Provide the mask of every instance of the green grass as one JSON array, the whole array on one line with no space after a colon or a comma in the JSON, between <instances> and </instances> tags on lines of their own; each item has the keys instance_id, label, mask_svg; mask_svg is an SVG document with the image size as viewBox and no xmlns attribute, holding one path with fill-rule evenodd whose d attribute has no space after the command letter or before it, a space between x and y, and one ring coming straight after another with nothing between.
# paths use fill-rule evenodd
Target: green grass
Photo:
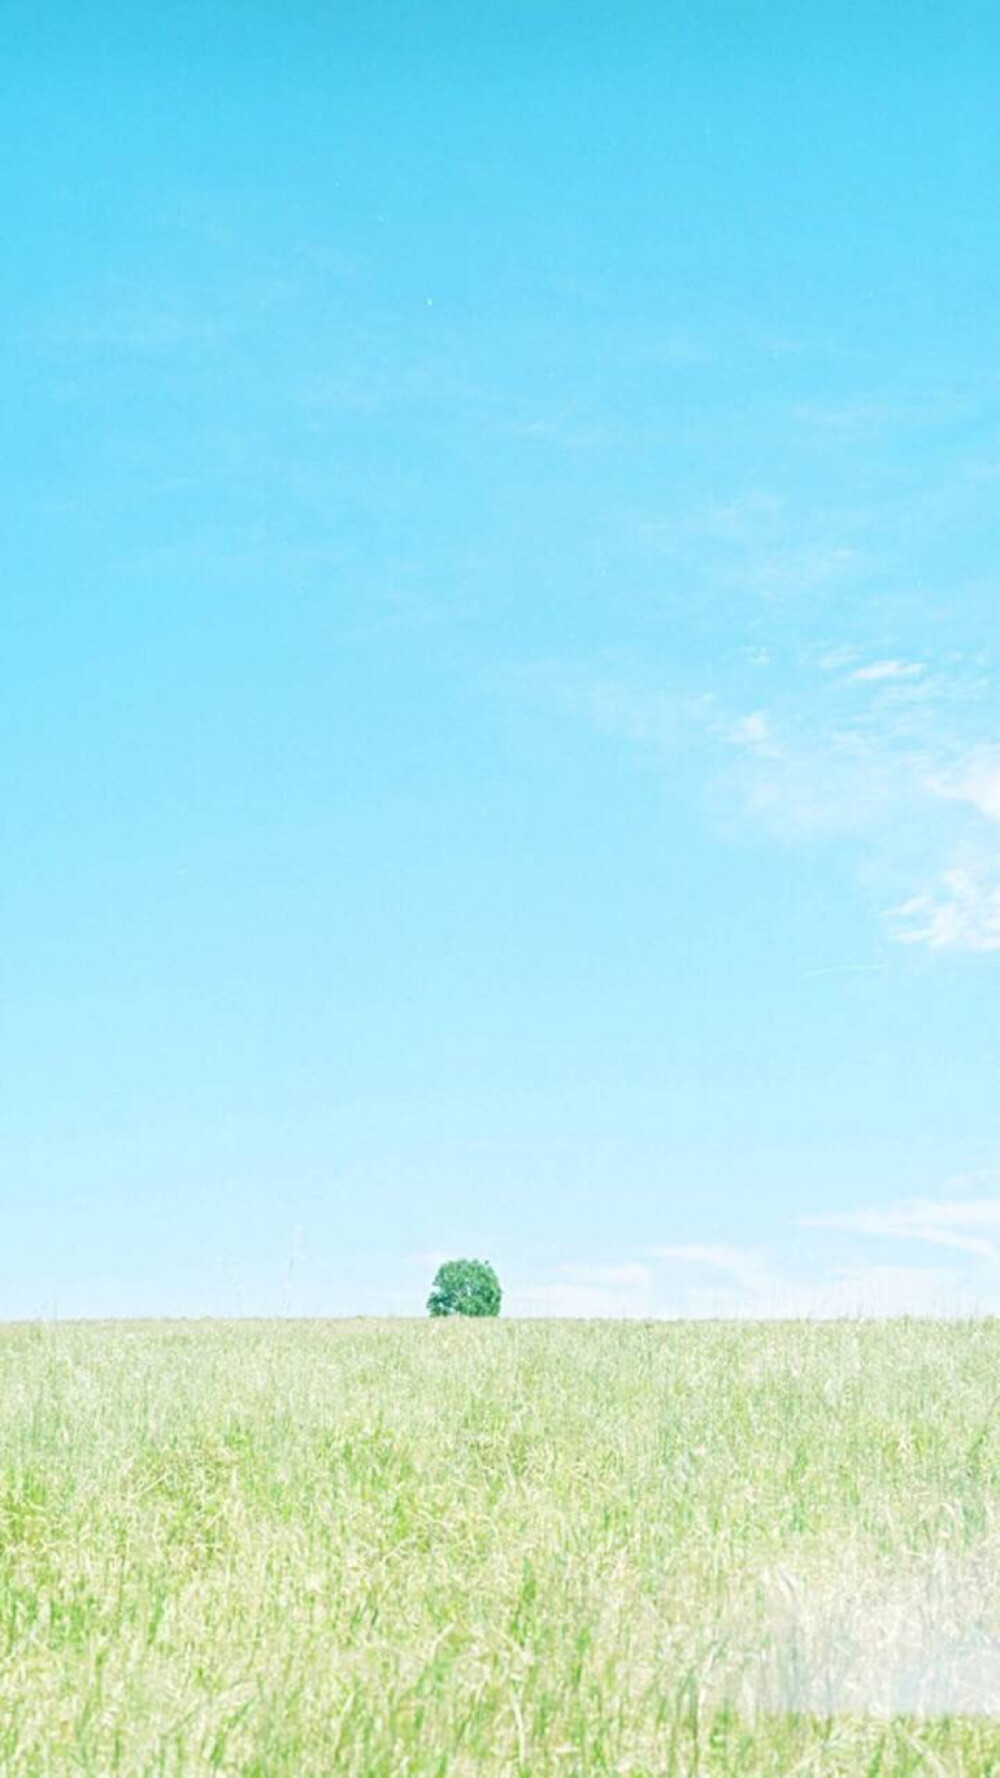
<instances>
[{"instance_id":1,"label":"green grass","mask_svg":"<svg viewBox=\"0 0 1000 1778\"><path fill-rule=\"evenodd\" d=\"M0 1331L0 1773L242 1774L244 1778L430 1778L593 1774L1000 1773L1000 1324L715 1325L506 1323L214 1323L16 1327Z\"/></svg>"}]
</instances>

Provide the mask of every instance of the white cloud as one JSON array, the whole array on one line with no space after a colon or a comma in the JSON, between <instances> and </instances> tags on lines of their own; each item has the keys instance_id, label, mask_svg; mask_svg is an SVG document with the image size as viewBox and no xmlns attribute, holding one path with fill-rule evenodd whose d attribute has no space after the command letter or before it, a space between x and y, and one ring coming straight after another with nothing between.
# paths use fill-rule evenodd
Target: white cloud
<instances>
[{"instance_id":1,"label":"white cloud","mask_svg":"<svg viewBox=\"0 0 1000 1778\"><path fill-rule=\"evenodd\" d=\"M958 388L943 387L936 390L929 390L917 400L890 393L869 393L839 402L799 404L794 410L794 418L807 425L847 434L870 429L941 421L967 411L968 400Z\"/></svg>"},{"instance_id":2,"label":"white cloud","mask_svg":"<svg viewBox=\"0 0 1000 1778\"><path fill-rule=\"evenodd\" d=\"M767 1270L756 1256L750 1256L746 1271L738 1269L741 1250L694 1246L664 1249L661 1276L650 1276L649 1283L615 1283L595 1281L561 1275L566 1272L587 1273L591 1268L562 1267L558 1277L512 1284L505 1292L505 1313L525 1317L669 1320L673 1319L753 1321L798 1319L881 1318L900 1315L967 1315L981 1310L988 1301L976 1279L953 1268L882 1263L821 1267L811 1276ZM717 1262L729 1251L734 1264ZM609 1274L630 1269L607 1267ZM678 1265L689 1275L679 1277Z\"/></svg>"},{"instance_id":3,"label":"white cloud","mask_svg":"<svg viewBox=\"0 0 1000 1778\"><path fill-rule=\"evenodd\" d=\"M824 641L799 652L797 681L770 683L767 708L758 707L745 675L741 712L738 689L693 689L649 680L648 665L632 674L543 664L531 675L534 685L579 713L597 730L633 746L677 777L692 775L701 782L708 817L720 838L731 838L750 826L786 846L848 842L860 887L868 894L875 887L893 939L940 954L1000 951L1000 858L982 850L982 819L1000 823L1000 744L986 738L995 719L994 686L978 657L954 653L924 661L901 650L892 654ZM781 522L780 506L756 495L712 515L718 526ZM857 696L863 685L885 695Z\"/></svg>"},{"instance_id":4,"label":"white cloud","mask_svg":"<svg viewBox=\"0 0 1000 1778\"><path fill-rule=\"evenodd\" d=\"M740 547L754 546L781 533L784 527L783 500L768 490L750 490L727 501L711 501L692 511L646 520L640 527L640 534L652 545L673 545L679 540L695 538Z\"/></svg>"},{"instance_id":5,"label":"white cloud","mask_svg":"<svg viewBox=\"0 0 1000 1778\"><path fill-rule=\"evenodd\" d=\"M567 1265L559 1268L555 1279L513 1284L505 1293L505 1313L534 1317L621 1319L642 1319L654 1317L660 1312L645 1282L628 1274L646 1269L626 1266L605 1268Z\"/></svg>"},{"instance_id":6,"label":"white cloud","mask_svg":"<svg viewBox=\"0 0 1000 1778\"><path fill-rule=\"evenodd\" d=\"M923 675L925 668L921 663L895 659L889 659L874 662L853 671L849 676L852 682L873 683L914 679Z\"/></svg>"},{"instance_id":7,"label":"white cloud","mask_svg":"<svg viewBox=\"0 0 1000 1778\"><path fill-rule=\"evenodd\" d=\"M756 1321L798 1319L881 1318L905 1315L948 1317L1000 1312L1000 1169L984 1168L948 1183L948 1194L964 1187L963 1196L916 1197L801 1217L792 1231L766 1249L713 1240L659 1243L609 1262L563 1262L531 1282L512 1285L504 1300L510 1313L532 1316ZM913 1243L944 1251L939 1262L912 1263L905 1250ZM871 1241L885 1242L885 1259L870 1258ZM842 1240L831 1253L830 1236L850 1238L846 1252ZM992 1187L993 1195L971 1195L980 1187Z\"/></svg>"},{"instance_id":8,"label":"white cloud","mask_svg":"<svg viewBox=\"0 0 1000 1778\"><path fill-rule=\"evenodd\" d=\"M833 648L826 647L818 658L818 665L821 671L828 674L833 673L839 673L856 661L859 651L851 645L840 645Z\"/></svg>"},{"instance_id":9,"label":"white cloud","mask_svg":"<svg viewBox=\"0 0 1000 1778\"><path fill-rule=\"evenodd\" d=\"M1000 746L984 745L974 749L955 767L931 776L928 780L928 788L939 797L969 804L990 820L1000 821Z\"/></svg>"},{"instance_id":10,"label":"white cloud","mask_svg":"<svg viewBox=\"0 0 1000 1778\"><path fill-rule=\"evenodd\" d=\"M860 562L858 551L848 546L818 543L799 547L788 547L761 558L733 578L765 598L819 589L856 571Z\"/></svg>"},{"instance_id":11,"label":"white cloud","mask_svg":"<svg viewBox=\"0 0 1000 1778\"><path fill-rule=\"evenodd\" d=\"M917 895L890 910L890 916L896 923L895 938L905 945L926 945L931 951L958 950L986 953L1000 950L1000 881L982 872L954 866L943 873L938 893Z\"/></svg>"},{"instance_id":12,"label":"white cloud","mask_svg":"<svg viewBox=\"0 0 1000 1778\"><path fill-rule=\"evenodd\" d=\"M702 725L712 699L686 696L661 688L648 688L559 661L536 663L523 677L524 686L534 695L579 714L596 732L632 743L665 760Z\"/></svg>"},{"instance_id":13,"label":"white cloud","mask_svg":"<svg viewBox=\"0 0 1000 1778\"><path fill-rule=\"evenodd\" d=\"M752 750L743 744L738 762L728 772L730 801L742 815L785 844L839 837L876 843L913 796L912 784L898 761L867 739L845 729L820 736L801 733Z\"/></svg>"},{"instance_id":14,"label":"white cloud","mask_svg":"<svg viewBox=\"0 0 1000 1778\"><path fill-rule=\"evenodd\" d=\"M957 1197L964 1197L996 1187L1000 1187L1000 1167L979 1167L951 1177L945 1182L945 1189Z\"/></svg>"},{"instance_id":15,"label":"white cloud","mask_svg":"<svg viewBox=\"0 0 1000 1778\"><path fill-rule=\"evenodd\" d=\"M648 1266L640 1263L627 1263L616 1265L594 1265L565 1263L559 1269L561 1274L574 1284L608 1286L614 1288L644 1287L648 1285L650 1275Z\"/></svg>"},{"instance_id":16,"label":"white cloud","mask_svg":"<svg viewBox=\"0 0 1000 1778\"><path fill-rule=\"evenodd\" d=\"M747 1285L758 1283L762 1276L761 1255L755 1250L734 1246L711 1244L684 1243L672 1245L658 1245L647 1250L650 1258L663 1262L711 1269L728 1274Z\"/></svg>"},{"instance_id":17,"label":"white cloud","mask_svg":"<svg viewBox=\"0 0 1000 1778\"><path fill-rule=\"evenodd\" d=\"M757 710L741 718L732 726L729 736L734 745L745 748L751 752L768 757L780 757L781 749L774 739L770 718L765 712Z\"/></svg>"},{"instance_id":18,"label":"white cloud","mask_svg":"<svg viewBox=\"0 0 1000 1778\"><path fill-rule=\"evenodd\" d=\"M885 1239L917 1241L968 1253L987 1260L1000 1258L1000 1198L983 1198L967 1201L952 1199L939 1200L917 1198L886 1206L876 1206L801 1218L800 1226Z\"/></svg>"}]
</instances>

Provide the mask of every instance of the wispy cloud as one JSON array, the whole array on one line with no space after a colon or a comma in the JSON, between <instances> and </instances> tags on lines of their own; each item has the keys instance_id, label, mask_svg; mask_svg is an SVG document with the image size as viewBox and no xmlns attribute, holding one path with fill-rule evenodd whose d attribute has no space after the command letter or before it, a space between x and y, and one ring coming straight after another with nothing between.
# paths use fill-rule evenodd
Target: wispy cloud
<instances>
[{"instance_id":1,"label":"wispy cloud","mask_svg":"<svg viewBox=\"0 0 1000 1778\"><path fill-rule=\"evenodd\" d=\"M1000 1188L1000 1167L985 1167L972 1169L950 1177L945 1183L945 1190L957 1198L966 1198L977 1193L986 1193L995 1188Z\"/></svg>"},{"instance_id":2,"label":"wispy cloud","mask_svg":"<svg viewBox=\"0 0 1000 1778\"><path fill-rule=\"evenodd\" d=\"M565 1263L556 1268L554 1274L524 1282L515 1282L505 1295L505 1308L510 1313L532 1317L627 1319L656 1317L661 1311L651 1290L649 1267L626 1263L616 1266L607 1266Z\"/></svg>"},{"instance_id":3,"label":"wispy cloud","mask_svg":"<svg viewBox=\"0 0 1000 1778\"><path fill-rule=\"evenodd\" d=\"M932 951L963 951L986 953L1000 951L1000 877L956 866L943 872L936 892L913 896L890 911L894 936L901 944L925 946Z\"/></svg>"},{"instance_id":4,"label":"wispy cloud","mask_svg":"<svg viewBox=\"0 0 1000 1778\"><path fill-rule=\"evenodd\" d=\"M870 663L853 671L850 675L851 680L860 683L879 683L919 678L924 672L924 664L897 659L890 659Z\"/></svg>"},{"instance_id":5,"label":"wispy cloud","mask_svg":"<svg viewBox=\"0 0 1000 1778\"><path fill-rule=\"evenodd\" d=\"M908 1198L805 1215L763 1247L716 1240L660 1242L601 1263L562 1261L531 1281L513 1284L507 1299L512 1314L660 1319L820 1319L911 1315L948 1316L1000 1311L1000 1169L987 1167L951 1180L939 1195ZM915 1263L910 1252L914 1244L948 1255ZM884 1251L873 1256L872 1242Z\"/></svg>"},{"instance_id":6,"label":"wispy cloud","mask_svg":"<svg viewBox=\"0 0 1000 1778\"><path fill-rule=\"evenodd\" d=\"M765 1279L762 1256L756 1249L714 1244L684 1243L651 1247L648 1251L650 1258L675 1265L699 1268L722 1273L733 1279L746 1289L757 1290Z\"/></svg>"},{"instance_id":7,"label":"wispy cloud","mask_svg":"<svg viewBox=\"0 0 1000 1778\"><path fill-rule=\"evenodd\" d=\"M723 836L750 825L785 845L849 841L857 854L859 881L879 884L889 937L905 946L983 954L1000 949L1000 847L981 824L1000 822L1000 745L982 732L995 719L993 689L977 661L916 659L900 653L864 657L853 644L804 650L793 672L768 676L769 702L740 710L733 688L674 689L620 673L550 667L535 681L602 732L643 748L653 763L694 773L702 780L707 815ZM744 655L743 673L749 690L749 657ZM756 668L754 689L759 699L762 681Z\"/></svg>"},{"instance_id":8,"label":"wispy cloud","mask_svg":"<svg viewBox=\"0 0 1000 1778\"><path fill-rule=\"evenodd\" d=\"M632 1262L614 1265L564 1263L560 1267L560 1273L568 1282L589 1286L594 1285L615 1288L644 1288L649 1284L650 1274L648 1264Z\"/></svg>"},{"instance_id":9,"label":"wispy cloud","mask_svg":"<svg viewBox=\"0 0 1000 1778\"><path fill-rule=\"evenodd\" d=\"M667 1320L760 1320L874 1318L908 1315L932 1316L967 1315L998 1304L996 1295L985 1292L979 1282L953 1267L874 1263L824 1266L811 1276L790 1271L763 1271L745 1279L712 1264L687 1258L672 1264L666 1260L646 1284L600 1284L559 1276L514 1284L505 1292L505 1313L531 1317Z\"/></svg>"},{"instance_id":10,"label":"wispy cloud","mask_svg":"<svg viewBox=\"0 0 1000 1778\"><path fill-rule=\"evenodd\" d=\"M963 415L973 404L973 398L956 387L942 387L937 389L931 388L914 395L898 392L872 392L831 403L811 402L799 404L794 411L794 417L801 423L821 430L844 434L851 434L896 426L934 426Z\"/></svg>"},{"instance_id":11,"label":"wispy cloud","mask_svg":"<svg viewBox=\"0 0 1000 1778\"><path fill-rule=\"evenodd\" d=\"M952 1199L921 1199L917 1198L886 1206L876 1206L803 1217L799 1226L899 1241L916 1241L969 1253L988 1260L995 1260L1000 1254L1000 1198L983 1198L967 1201Z\"/></svg>"},{"instance_id":12,"label":"wispy cloud","mask_svg":"<svg viewBox=\"0 0 1000 1778\"><path fill-rule=\"evenodd\" d=\"M944 799L968 804L989 820L1000 821L1000 745L981 745L974 748L949 769L933 774L928 780L928 787L936 795Z\"/></svg>"},{"instance_id":13,"label":"wispy cloud","mask_svg":"<svg viewBox=\"0 0 1000 1778\"><path fill-rule=\"evenodd\" d=\"M729 737L736 746L744 747L754 753L768 757L780 757L781 749L775 740L771 722L766 712L758 710L738 719L733 725Z\"/></svg>"}]
</instances>

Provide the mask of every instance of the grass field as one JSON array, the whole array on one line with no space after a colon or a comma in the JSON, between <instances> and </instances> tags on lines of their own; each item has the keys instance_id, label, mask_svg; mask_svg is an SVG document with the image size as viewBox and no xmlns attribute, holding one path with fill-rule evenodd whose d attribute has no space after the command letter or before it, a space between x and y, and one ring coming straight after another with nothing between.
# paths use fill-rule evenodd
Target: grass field
<instances>
[{"instance_id":1,"label":"grass field","mask_svg":"<svg viewBox=\"0 0 1000 1778\"><path fill-rule=\"evenodd\" d=\"M12 1327L0 1332L0 1770L4 1774L227 1773L268 1778L589 1774L1000 1773L1000 1324L740 1325L501 1323L211 1323Z\"/></svg>"}]
</instances>

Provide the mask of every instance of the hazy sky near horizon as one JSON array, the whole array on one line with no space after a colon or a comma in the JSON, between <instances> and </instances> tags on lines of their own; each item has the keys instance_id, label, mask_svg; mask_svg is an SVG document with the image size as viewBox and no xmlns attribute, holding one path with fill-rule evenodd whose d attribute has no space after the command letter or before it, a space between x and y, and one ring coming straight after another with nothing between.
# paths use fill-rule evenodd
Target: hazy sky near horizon
<instances>
[{"instance_id":1,"label":"hazy sky near horizon","mask_svg":"<svg viewBox=\"0 0 1000 1778\"><path fill-rule=\"evenodd\" d=\"M993 6L509 5L42 3L5 5L2 485L11 504L3 634L3 1187L0 1205L0 1315L421 1311L436 1258L469 1251L495 1260L513 1311L628 1314L1000 1308L1000 21Z\"/></svg>"}]
</instances>

